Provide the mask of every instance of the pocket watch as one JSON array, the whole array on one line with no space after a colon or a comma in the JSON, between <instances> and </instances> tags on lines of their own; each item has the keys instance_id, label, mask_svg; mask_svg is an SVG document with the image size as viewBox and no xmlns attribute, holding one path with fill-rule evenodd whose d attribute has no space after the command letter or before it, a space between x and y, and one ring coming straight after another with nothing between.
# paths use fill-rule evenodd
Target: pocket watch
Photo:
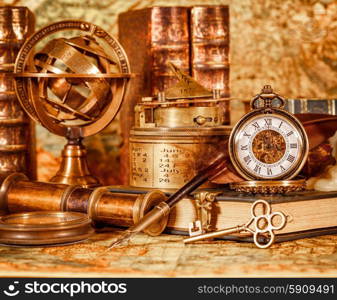
<instances>
[{"instance_id":1,"label":"pocket watch","mask_svg":"<svg viewBox=\"0 0 337 300\"><path fill-rule=\"evenodd\" d=\"M271 86L267 85L262 90L262 92L254 97L251 102L251 106L252 110L239 120L232 130L229 140L229 152L231 160L237 172L248 181L244 182L231 184L231 188L236 190L252 192L273 193L301 190L305 188L305 179L299 179L293 180L299 173L306 162L309 149L309 144L307 135L304 128L298 119L290 113L284 110L285 99L272 91Z\"/></svg>"}]
</instances>

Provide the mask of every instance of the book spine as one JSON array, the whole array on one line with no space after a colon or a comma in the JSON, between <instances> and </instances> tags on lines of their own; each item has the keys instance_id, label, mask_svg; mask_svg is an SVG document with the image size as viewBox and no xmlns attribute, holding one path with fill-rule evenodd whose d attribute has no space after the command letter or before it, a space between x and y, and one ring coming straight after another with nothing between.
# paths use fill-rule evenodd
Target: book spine
<instances>
[{"instance_id":1,"label":"book spine","mask_svg":"<svg viewBox=\"0 0 337 300\"><path fill-rule=\"evenodd\" d=\"M151 91L152 95L156 95L159 92L163 91L167 88L174 85L178 80L169 67L167 63L171 62L183 71L189 74L189 37L188 14L188 8L184 7L154 7L151 11L151 19L150 24L151 28L150 35L150 52L152 64L151 65Z\"/></svg>"},{"instance_id":2,"label":"book spine","mask_svg":"<svg viewBox=\"0 0 337 300\"><path fill-rule=\"evenodd\" d=\"M131 79L128 89L128 93L126 94L121 107L120 118L121 133L123 142L120 152L120 172L119 176L121 184L128 185L129 181L129 134L130 130L134 124L134 108L136 104L144 94L151 93L150 84L149 80L145 80L148 78L148 68L149 62L148 51L147 49L149 45L148 41L149 13L148 9L142 9L144 10L130 11L118 15L118 21L119 41L123 47L128 57L130 65L131 72L136 74L135 78Z\"/></svg>"},{"instance_id":3,"label":"book spine","mask_svg":"<svg viewBox=\"0 0 337 300\"><path fill-rule=\"evenodd\" d=\"M210 89L220 89L223 97L228 97L230 92L229 87L229 49L230 45L229 20L229 6L196 6L191 9L190 22L191 46L191 65L192 75L198 83ZM229 124L229 105L227 102L224 108L225 120Z\"/></svg>"},{"instance_id":4,"label":"book spine","mask_svg":"<svg viewBox=\"0 0 337 300\"><path fill-rule=\"evenodd\" d=\"M15 91L13 77L7 74L14 72L14 64L18 53L22 45L28 37L34 32L35 20L34 16L27 7L4 6L0 8L0 136L1 140L0 145L0 173L6 173L21 172L26 174L31 179L36 179L36 159L35 136L35 128L32 122L22 108L17 98Z\"/></svg>"},{"instance_id":5,"label":"book spine","mask_svg":"<svg viewBox=\"0 0 337 300\"><path fill-rule=\"evenodd\" d=\"M304 113L310 113L323 114L336 115L337 113L337 100L331 99L288 99L286 100L285 109L288 111L295 114Z\"/></svg>"}]
</instances>

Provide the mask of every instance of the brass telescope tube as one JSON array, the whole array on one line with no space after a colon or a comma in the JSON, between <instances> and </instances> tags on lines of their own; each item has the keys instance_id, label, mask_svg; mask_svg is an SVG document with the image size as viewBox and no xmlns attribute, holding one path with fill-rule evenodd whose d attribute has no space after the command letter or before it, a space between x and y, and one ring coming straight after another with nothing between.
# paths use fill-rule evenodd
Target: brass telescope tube
<instances>
[{"instance_id":1,"label":"brass telescope tube","mask_svg":"<svg viewBox=\"0 0 337 300\"><path fill-rule=\"evenodd\" d=\"M34 211L69 211L87 213L95 223L117 226L128 227L135 224L149 211L159 203L166 200L165 194L159 191L154 191L144 194L122 193L110 192L109 187L87 188L75 185L70 185L29 181L25 175L21 173L14 173L8 176L0 178L0 210L3 214L7 212L12 213ZM148 234L154 236L161 234L165 228L167 223L168 217L160 220L152 226L143 231Z\"/></svg>"}]
</instances>

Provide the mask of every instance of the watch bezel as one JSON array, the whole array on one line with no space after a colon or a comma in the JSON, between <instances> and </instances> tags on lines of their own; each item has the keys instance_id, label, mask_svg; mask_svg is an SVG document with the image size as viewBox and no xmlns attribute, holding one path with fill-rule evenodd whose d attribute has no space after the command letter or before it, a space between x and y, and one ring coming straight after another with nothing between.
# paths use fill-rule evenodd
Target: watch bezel
<instances>
[{"instance_id":1,"label":"watch bezel","mask_svg":"<svg viewBox=\"0 0 337 300\"><path fill-rule=\"evenodd\" d=\"M307 135L305 130L303 126L300 122L295 116L284 110L279 108L258 108L260 109L255 109L248 113L239 120L232 130L229 139L228 147L231 161L235 169L241 176L247 180L288 180L293 178L297 176L303 167L306 162L309 151L309 143ZM274 115L283 119L285 119L293 125L299 132L302 143L300 151L300 155L295 164L284 173L278 176L272 177L259 176L250 172L242 166L242 164L238 158L238 154L236 150L236 143L239 134L244 125L254 118L260 115Z\"/></svg>"}]
</instances>

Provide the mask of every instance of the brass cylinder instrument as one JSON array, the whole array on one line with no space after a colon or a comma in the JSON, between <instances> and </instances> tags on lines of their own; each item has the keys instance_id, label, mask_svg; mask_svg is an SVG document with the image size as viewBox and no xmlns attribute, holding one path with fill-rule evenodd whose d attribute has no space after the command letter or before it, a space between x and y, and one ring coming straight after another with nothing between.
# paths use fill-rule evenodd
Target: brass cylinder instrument
<instances>
[{"instance_id":1,"label":"brass cylinder instrument","mask_svg":"<svg viewBox=\"0 0 337 300\"><path fill-rule=\"evenodd\" d=\"M171 67L179 80L178 84L155 97L145 97L135 108L135 125L130 132L129 144L130 148L130 185L134 187L149 188L158 188L166 190L176 189L189 180L208 164L209 159L213 156L219 143L225 141L229 136L231 128L223 125L225 120L223 108L220 104L225 101L217 90L211 91L201 86L190 77L171 64Z\"/></svg>"},{"instance_id":2,"label":"brass cylinder instrument","mask_svg":"<svg viewBox=\"0 0 337 300\"><path fill-rule=\"evenodd\" d=\"M14 70L14 63L21 46L27 38L33 33L35 24L34 16L30 10L26 7L4 6L0 8L0 134L1 138L0 153L0 173L23 172L32 179L36 178L35 140L34 127L32 123L20 105L15 92L12 74Z\"/></svg>"},{"instance_id":3,"label":"brass cylinder instrument","mask_svg":"<svg viewBox=\"0 0 337 300\"><path fill-rule=\"evenodd\" d=\"M159 203L166 200L166 195L159 191L154 191L142 194L141 193L121 192L110 192L110 187L99 187L95 189L85 188L78 185L53 184L49 183L29 181L25 175L21 173L14 173L8 176L2 176L1 180L0 195L0 212L5 213L12 213L36 211L66 211L86 213L97 224L128 227L136 223L153 207ZM167 222L167 216L148 228L145 232L151 235L159 235L165 229Z\"/></svg>"}]
</instances>

